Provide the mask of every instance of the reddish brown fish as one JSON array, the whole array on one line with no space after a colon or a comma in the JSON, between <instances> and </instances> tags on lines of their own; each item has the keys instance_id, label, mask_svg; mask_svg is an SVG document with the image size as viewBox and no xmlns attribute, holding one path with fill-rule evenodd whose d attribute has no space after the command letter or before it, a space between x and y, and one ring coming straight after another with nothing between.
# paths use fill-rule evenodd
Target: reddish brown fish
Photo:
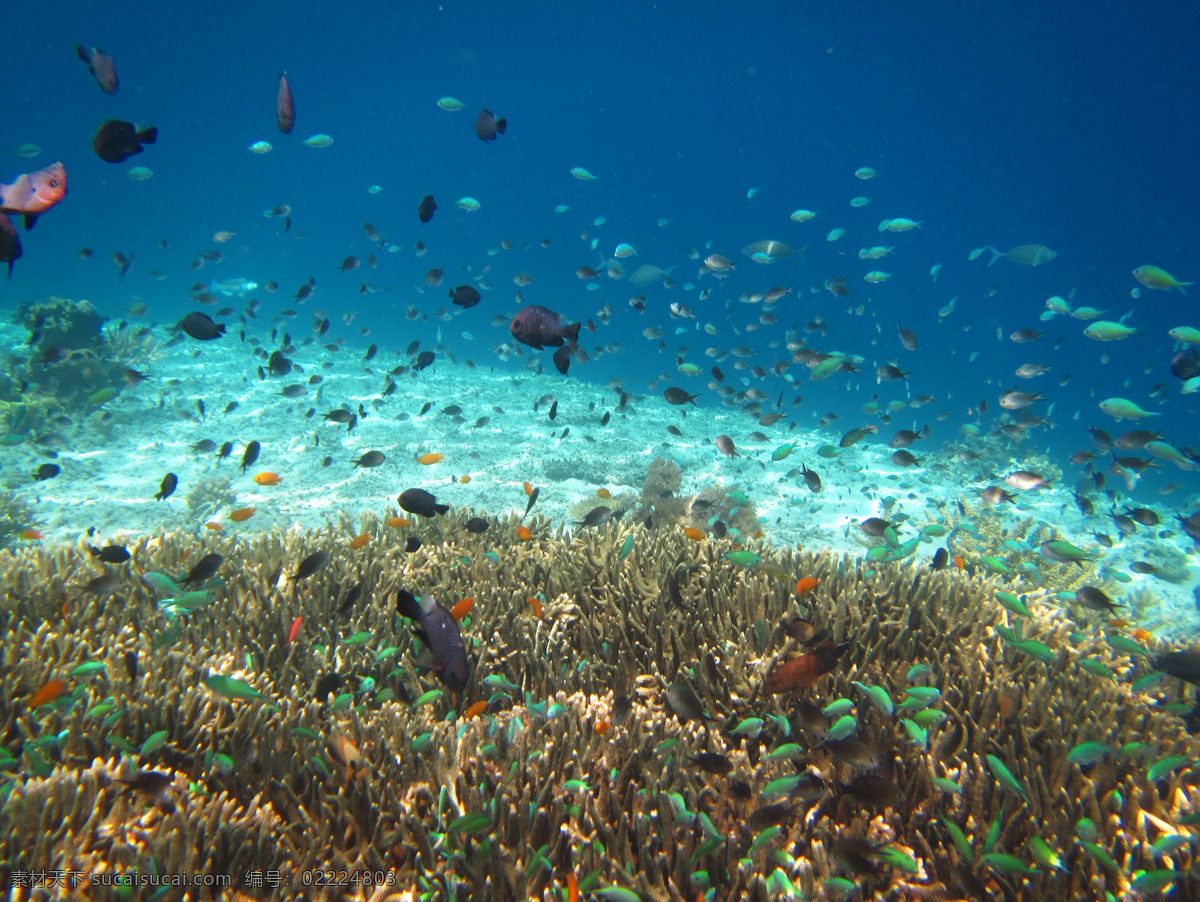
<instances>
[{"instance_id":1,"label":"reddish brown fish","mask_svg":"<svg viewBox=\"0 0 1200 902\"><path fill-rule=\"evenodd\" d=\"M809 688L822 676L833 670L842 656L850 648L850 643L835 644L831 642L822 645L806 653L785 662L769 674L764 681L764 689L771 693L776 693Z\"/></svg>"},{"instance_id":2,"label":"reddish brown fish","mask_svg":"<svg viewBox=\"0 0 1200 902\"><path fill-rule=\"evenodd\" d=\"M284 134L290 134L293 130L295 119L295 110L293 96L287 79L286 72L280 71L279 76L279 82L277 94L277 124L280 131Z\"/></svg>"},{"instance_id":3,"label":"reddish brown fish","mask_svg":"<svg viewBox=\"0 0 1200 902\"><path fill-rule=\"evenodd\" d=\"M67 192L67 182L65 168L61 162L56 162L35 173L21 174L13 184L0 184L0 213L23 213L26 231L33 227L38 216L59 203Z\"/></svg>"}]
</instances>

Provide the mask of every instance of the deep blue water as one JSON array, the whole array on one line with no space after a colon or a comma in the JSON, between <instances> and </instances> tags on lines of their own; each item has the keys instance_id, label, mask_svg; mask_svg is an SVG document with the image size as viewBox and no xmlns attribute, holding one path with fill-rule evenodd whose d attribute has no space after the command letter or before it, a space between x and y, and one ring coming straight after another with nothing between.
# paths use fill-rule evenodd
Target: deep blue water
<instances>
[{"instance_id":1,"label":"deep blue water","mask_svg":"<svg viewBox=\"0 0 1200 902\"><path fill-rule=\"evenodd\" d=\"M705 383L673 373L678 345L707 372L706 346L752 345L764 367L790 354L767 343L823 311L829 336L809 338L813 347L861 354L863 375L816 384L750 381L771 396L805 396L796 416L805 427L829 410L842 416L834 431L868 421L857 409L877 391L884 402L906 396L902 384L876 386L872 371L891 357L912 374L912 392L936 398L924 410L903 412L880 434L951 411L933 436L948 441L981 399L992 405L1007 387L1047 391L1056 427L1036 432L1029 445L1063 454L1087 445L1087 422L1121 432L1094 404L1116 394L1165 414L1155 423L1175 445L1198 445L1195 396L1182 397L1167 368L1173 349L1168 327L1200 324L1193 295L1146 291L1134 300L1132 268L1151 262L1188 281L1200 277L1195 97L1200 9L1182 2L1140 7L1113 3L754 4L372 3L313 5L258 2L202 4L62 4L8 9L0 74L6 87L0 141L1 181L61 158L69 171L70 195L28 234L11 283L0 283L3 308L50 294L90 299L115 319L138 296L162 324L195 309L186 292L193 282L242 276L282 286L263 298L261 330L311 275L318 291L286 329L302 338L315 308L333 319L331 337L379 344L388 361L414 338L433 345L437 327L455 355L489 366L508 330L488 325L493 314L515 312L513 274L535 275L524 299L585 320L607 301L616 313L585 345L621 342L621 352L572 367L571 376L601 384L618 374L635 393L662 372L695 391ZM607 258L621 240L639 248L627 262L674 266L675 288L650 287L647 315L632 313L629 283L602 278L595 292L574 276L578 266L599 264L592 237ZM1141 333L1121 343L1092 343L1073 318L1038 323L1047 296L1075 291L1078 303L1132 316ZM444 289L418 293L426 269L445 264L448 285L468 283L463 264L487 272L497 289L452 322L405 320L410 300L426 315L448 305ZM159 127L159 143L123 165L104 163L90 149L94 129L111 117ZM966 260L973 247L1045 243L1060 255L1037 269ZM102 94L72 49L77 41L112 54L123 84L115 97ZM796 288L774 311L778 323L735 336L762 311L736 298L777 284ZM759 267L739 249L762 237L807 247L806 256ZM279 135L274 120L276 72L288 70L299 114L293 135ZM709 245L742 265L719 286L684 251ZM718 330L675 336L665 305L677 299ZM481 106L509 119L509 132L490 145L476 139L471 125ZM219 229L236 232L222 263L188 271ZM1022 327L1046 328L1046 341L1022 347L996 337ZM924 221L919 232L879 233L878 221L897 215ZM850 299L808 290L839 274L850 276ZM1026 361L1052 365L1054 374L1024 383L1011 374ZM380 255L379 269L338 273L343 257ZM898 320L918 333L922 349L904 352L893 330ZM291 234L261 213L279 203L293 206ZM399 253L372 248L359 221L374 223ZM418 223L416 203L431 192L441 206L432 223ZM640 331L662 326L669 348L659 357ZM135 253L134 271L119 280L112 252ZM859 247L896 245L884 261L859 260ZM301 140L319 131L335 137L333 147L310 149ZM467 214L453 205L463 194L479 198L483 209ZM445 94L465 101L457 114L434 105ZM44 148L32 161L12 151L28 141ZM125 177L133 164L155 170L147 182ZM872 268L894 274L874 287L861 279ZM819 218L797 225L787 214L804 206ZM1172 469L1146 479L1149 488L1184 475ZM1171 389L1162 407L1147 394L1159 382ZM954 296L958 311L940 323L936 312ZM261 157L245 150L256 139L276 147ZM597 174L594 183L571 178L573 165ZM862 165L880 173L868 182L853 177ZM836 244L824 239L834 226L849 230ZM873 198L864 209L848 205L856 194ZM505 238L518 249L486 255ZM430 249L422 259L411 252L418 238ZM364 279L380 291L359 294Z\"/></svg>"}]
</instances>

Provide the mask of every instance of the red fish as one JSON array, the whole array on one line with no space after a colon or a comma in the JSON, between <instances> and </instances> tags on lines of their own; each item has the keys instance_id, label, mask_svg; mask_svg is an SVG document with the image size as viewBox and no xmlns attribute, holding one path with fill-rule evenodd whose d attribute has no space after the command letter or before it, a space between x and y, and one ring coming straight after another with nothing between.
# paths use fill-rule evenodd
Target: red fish
<instances>
[{"instance_id":1,"label":"red fish","mask_svg":"<svg viewBox=\"0 0 1200 902\"><path fill-rule=\"evenodd\" d=\"M0 213L23 213L26 231L33 227L38 216L50 209L62 200L68 190L65 168L61 162L56 162L34 173L21 174L13 184L0 184Z\"/></svg>"},{"instance_id":2,"label":"red fish","mask_svg":"<svg viewBox=\"0 0 1200 902\"><path fill-rule=\"evenodd\" d=\"M807 688L813 685L817 679L833 670L836 666L838 661L850 646L849 642L839 645L831 642L822 645L806 653L785 662L769 674L764 681L764 690L775 693Z\"/></svg>"},{"instance_id":3,"label":"red fish","mask_svg":"<svg viewBox=\"0 0 1200 902\"><path fill-rule=\"evenodd\" d=\"M8 216L0 213L0 263L8 263L8 275L11 280L14 261L23 254L17 230Z\"/></svg>"},{"instance_id":4,"label":"red fish","mask_svg":"<svg viewBox=\"0 0 1200 902\"><path fill-rule=\"evenodd\" d=\"M295 619L289 631L286 644L291 645L294 641L299 633L302 623L302 617L298 615Z\"/></svg>"},{"instance_id":5,"label":"red fish","mask_svg":"<svg viewBox=\"0 0 1200 902\"><path fill-rule=\"evenodd\" d=\"M280 131L285 134L290 134L293 130L295 119L295 110L293 98L287 78L286 73L281 71L279 75L279 82L277 96L277 124Z\"/></svg>"}]
</instances>

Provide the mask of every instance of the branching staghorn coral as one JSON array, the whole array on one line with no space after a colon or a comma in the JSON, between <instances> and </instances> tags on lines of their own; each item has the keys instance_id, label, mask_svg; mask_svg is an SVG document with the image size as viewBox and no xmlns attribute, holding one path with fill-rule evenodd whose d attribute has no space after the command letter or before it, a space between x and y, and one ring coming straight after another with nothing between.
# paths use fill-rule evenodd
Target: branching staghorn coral
<instances>
[{"instance_id":1,"label":"branching staghorn coral","mask_svg":"<svg viewBox=\"0 0 1200 902\"><path fill-rule=\"evenodd\" d=\"M1130 685L1148 665L1101 637L1071 638L1072 625L1047 592L1027 593L1030 616L1019 620L996 601L997 578L902 564L869 565L848 556L772 551L759 543L690 539L625 522L571 533L533 516L522 541L515 515L497 519L481 534L466 529L469 510L395 529L370 519L240 539L233 530L198 538L175 534L139 539L107 591L82 589L101 569L77 549L25 549L3 559L5 610L0 696L9 779L0 811L0 857L14 869L65 868L91 873L172 868L230 876L240 898L310 899L323 894L302 881L315 870L348 871L358 882L339 888L340 898L383 900L412 890L439 899L557 899L569 872L591 889L622 886L644 899L694 898L699 879L728 899L822 898L833 878L851 880L864 898L961 898L966 873L1009 898L1070 899L1128 893L1136 872L1174 868L1180 894L1200 892L1190 843L1163 855L1149 846L1167 833L1191 835L1200 745L1160 703ZM396 616L394 593L400 587L449 607L473 598L461 628L474 663L466 689L454 694L418 665L408 622ZM834 668L808 689L771 695L762 684L780 664L805 653L791 626L799 616L847 647ZM822 707L842 697L853 701L856 733L880 764L867 772L835 752L798 709L800 698ZM209 552L225 556L209 601L174 619L159 611L156 573L178 578ZM750 829L746 819L803 770L823 781L773 835ZM938 691L924 747L901 722L919 709L884 712L861 687L879 687L899 709L919 684ZM169 778L169 806L120 784L148 769ZM850 788L866 772L896 787L887 803L862 802ZM844 845L855 839L881 846L868 875L848 867ZM1066 871L1036 866L1029 846L1039 836L1063 859ZM983 855L992 823L997 823L993 853L1011 856L1033 872L1024 876ZM705 712L672 707L666 689L690 685ZM709 775L693 763L701 751L725 755L733 771ZM66 684L56 700L30 711L30 697L54 678ZM245 884L251 871L278 871L282 885L264 891ZM1111 868L1075 836L1081 817L1092 821L1092 845L1114 860ZM329 554L324 567L295 579L299 562L318 550ZM1084 742L1109 748L1089 765L1068 757ZM725 556L740 546L771 566L735 564ZM974 860L968 863L947 824L961 832ZM1009 770L1018 788L1003 784L993 758ZM798 748L776 761L767 755L790 741ZM814 577L817 587L797 596L799 577ZM359 548L347 541L359 529L372 538ZM235 694L212 674L242 681Z\"/></svg>"}]
</instances>

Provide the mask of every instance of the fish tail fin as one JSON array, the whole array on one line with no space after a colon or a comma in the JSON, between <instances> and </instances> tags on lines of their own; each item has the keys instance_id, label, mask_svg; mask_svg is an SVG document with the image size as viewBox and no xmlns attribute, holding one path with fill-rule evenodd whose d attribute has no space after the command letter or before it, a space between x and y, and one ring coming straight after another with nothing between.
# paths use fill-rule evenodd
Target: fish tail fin
<instances>
[{"instance_id":1,"label":"fish tail fin","mask_svg":"<svg viewBox=\"0 0 1200 902\"><path fill-rule=\"evenodd\" d=\"M564 333L569 340L577 343L581 324L582 323L576 322L565 328Z\"/></svg>"},{"instance_id":2,"label":"fish tail fin","mask_svg":"<svg viewBox=\"0 0 1200 902\"><path fill-rule=\"evenodd\" d=\"M32 229L36 223L38 216L37 214L26 213L23 218L25 230L28 231Z\"/></svg>"},{"instance_id":3,"label":"fish tail fin","mask_svg":"<svg viewBox=\"0 0 1200 902\"><path fill-rule=\"evenodd\" d=\"M438 514L444 515L450 510L449 505L443 504L433 504L433 510Z\"/></svg>"},{"instance_id":4,"label":"fish tail fin","mask_svg":"<svg viewBox=\"0 0 1200 902\"><path fill-rule=\"evenodd\" d=\"M144 144L152 144L156 143L158 128L151 126L137 132L135 136L138 142Z\"/></svg>"},{"instance_id":5,"label":"fish tail fin","mask_svg":"<svg viewBox=\"0 0 1200 902\"><path fill-rule=\"evenodd\" d=\"M397 610L403 616L414 621L419 620L421 613L421 607L417 600L406 590L400 589L397 592Z\"/></svg>"},{"instance_id":6,"label":"fish tail fin","mask_svg":"<svg viewBox=\"0 0 1200 902\"><path fill-rule=\"evenodd\" d=\"M1188 281L1190 282L1182 282L1178 283L1179 290L1182 294L1187 295L1187 293L1184 286L1192 286L1196 284L1195 282Z\"/></svg>"},{"instance_id":7,"label":"fish tail fin","mask_svg":"<svg viewBox=\"0 0 1200 902\"><path fill-rule=\"evenodd\" d=\"M8 263L8 277L10 281L11 279L14 265L14 261L10 260Z\"/></svg>"},{"instance_id":8,"label":"fish tail fin","mask_svg":"<svg viewBox=\"0 0 1200 902\"><path fill-rule=\"evenodd\" d=\"M500 118L495 120L495 130L500 134L505 134L506 130L506 118Z\"/></svg>"},{"instance_id":9,"label":"fish tail fin","mask_svg":"<svg viewBox=\"0 0 1200 902\"><path fill-rule=\"evenodd\" d=\"M994 265L996 261L1005 255L990 245L985 247L985 249L991 252L992 256L988 266Z\"/></svg>"},{"instance_id":10,"label":"fish tail fin","mask_svg":"<svg viewBox=\"0 0 1200 902\"><path fill-rule=\"evenodd\" d=\"M91 55L87 49L80 44L77 44L75 49L77 55L80 60L90 64L91 62Z\"/></svg>"}]
</instances>

